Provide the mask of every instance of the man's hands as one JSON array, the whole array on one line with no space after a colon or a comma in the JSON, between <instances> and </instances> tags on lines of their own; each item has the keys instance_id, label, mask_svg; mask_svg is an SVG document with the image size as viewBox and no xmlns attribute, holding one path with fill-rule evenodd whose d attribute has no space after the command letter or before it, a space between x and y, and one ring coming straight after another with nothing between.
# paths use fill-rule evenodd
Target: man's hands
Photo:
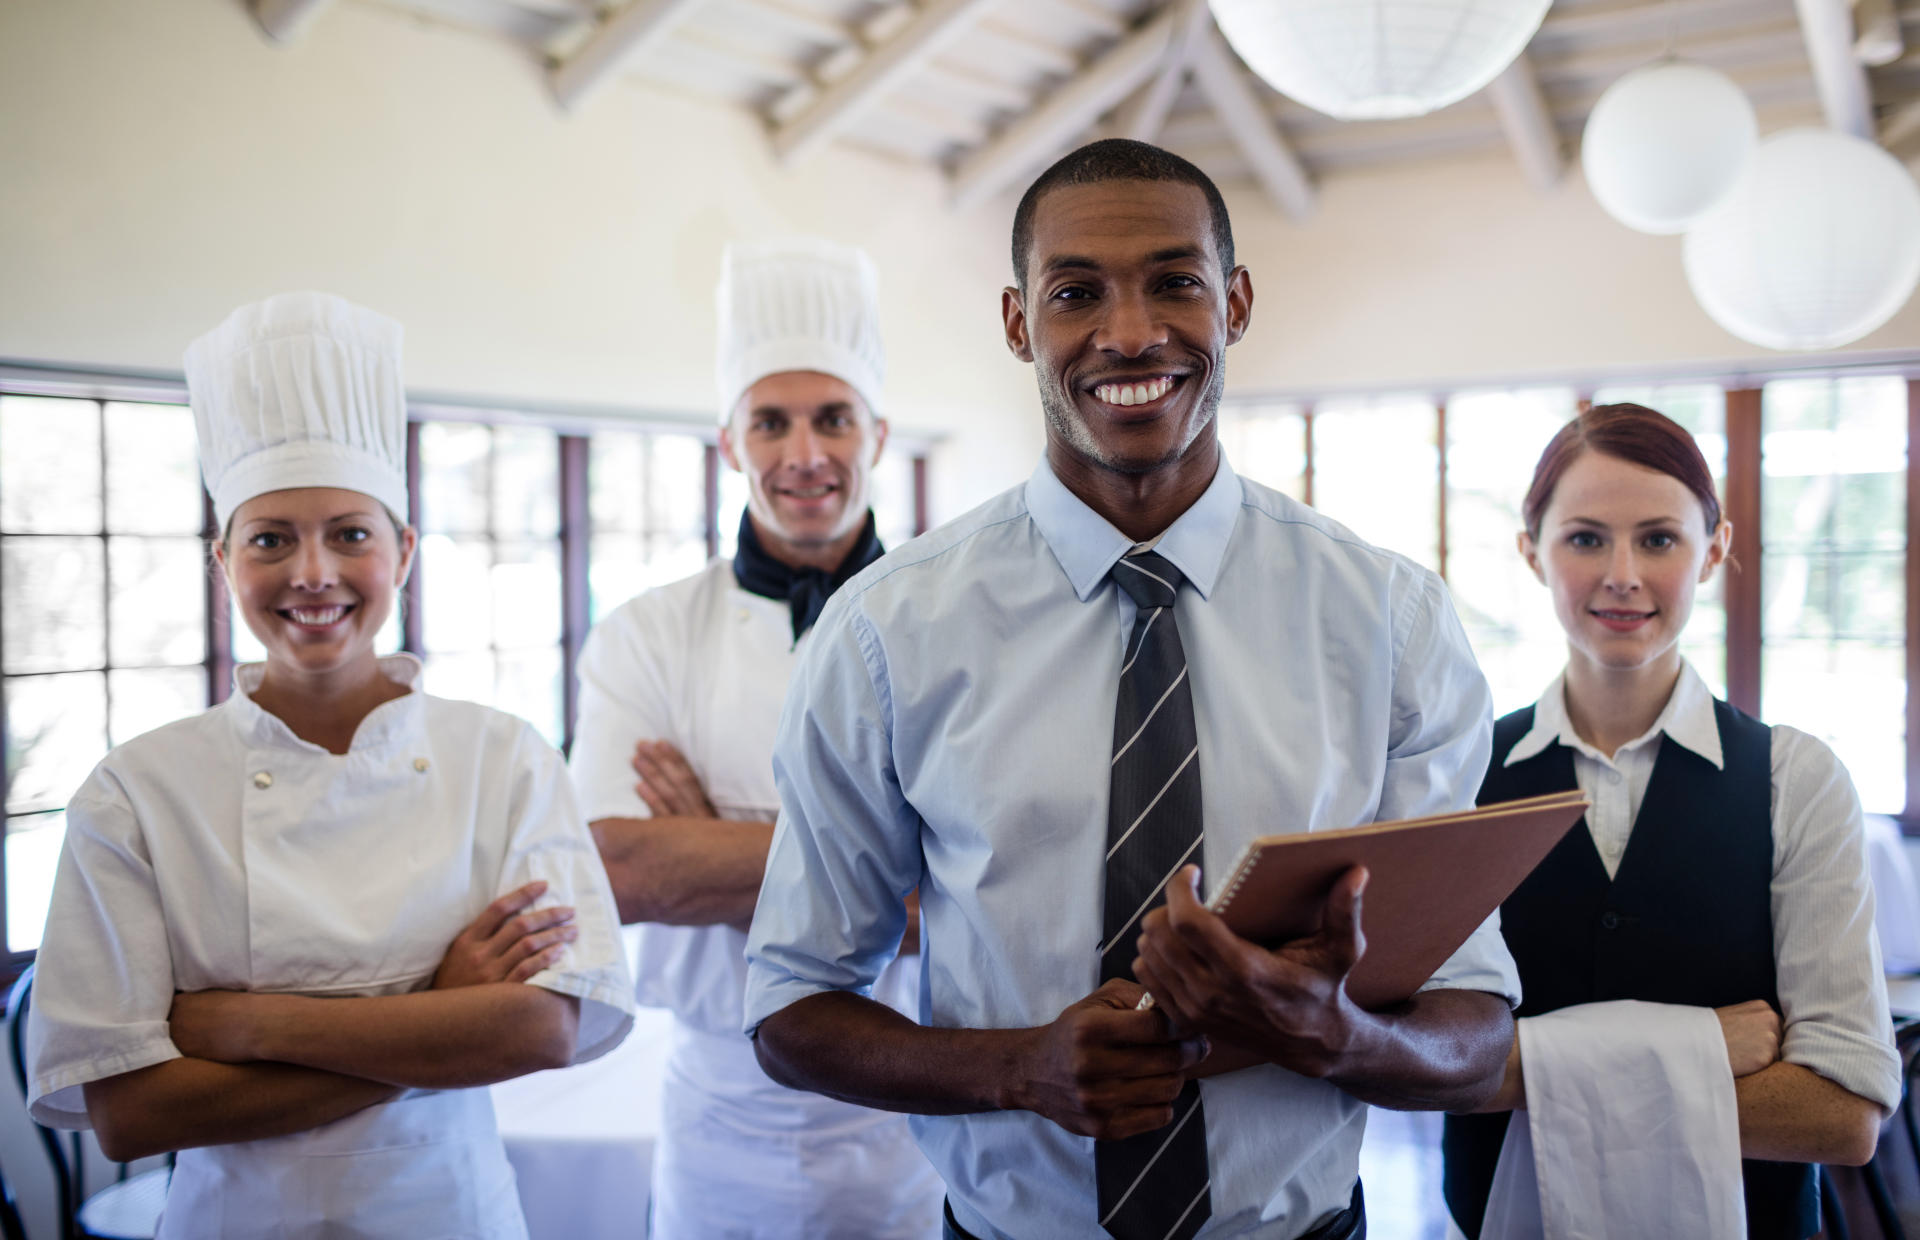
<instances>
[{"instance_id":1,"label":"man's hands","mask_svg":"<svg viewBox=\"0 0 1920 1240\"><path fill-rule=\"evenodd\" d=\"M1135 1011L1144 990L1125 979L1114 979L1066 1009L1051 1024L1032 1031L1036 1039L1024 1059L1023 1085L1016 1090L1016 1105L1039 1114L1075 1134L1110 1140L1154 1130L1170 1123L1186 1072L1206 1056L1205 1039L1175 1035L1161 1011Z\"/></svg>"},{"instance_id":2,"label":"man's hands","mask_svg":"<svg viewBox=\"0 0 1920 1240\"><path fill-rule=\"evenodd\" d=\"M1346 994L1344 981L1366 949L1361 920L1361 895L1367 880L1366 869L1356 866L1338 880L1328 898L1319 932L1269 951L1239 937L1198 901L1199 868L1190 866L1177 873L1167 886L1167 903L1145 917L1133 972L1182 1032L1206 1034L1251 1051L1302 1075L1325 1079L1338 1071L1368 1018Z\"/></svg>"},{"instance_id":3,"label":"man's hands","mask_svg":"<svg viewBox=\"0 0 1920 1240\"><path fill-rule=\"evenodd\" d=\"M1779 1015L1764 999L1751 1001L1716 1009L1726 1043L1732 1075L1739 1078L1761 1071L1779 1060L1783 1025Z\"/></svg>"},{"instance_id":4,"label":"man's hands","mask_svg":"<svg viewBox=\"0 0 1920 1240\"><path fill-rule=\"evenodd\" d=\"M559 906L522 913L547 890L547 883L537 880L497 898L451 942L434 976L431 989L440 990L497 982L523 982L554 963L578 934L573 907Z\"/></svg>"},{"instance_id":5,"label":"man's hands","mask_svg":"<svg viewBox=\"0 0 1920 1240\"><path fill-rule=\"evenodd\" d=\"M656 817L681 817L714 818L718 817L698 777L686 759L673 744L659 740L642 740L637 743L630 763L639 779L634 788Z\"/></svg>"}]
</instances>

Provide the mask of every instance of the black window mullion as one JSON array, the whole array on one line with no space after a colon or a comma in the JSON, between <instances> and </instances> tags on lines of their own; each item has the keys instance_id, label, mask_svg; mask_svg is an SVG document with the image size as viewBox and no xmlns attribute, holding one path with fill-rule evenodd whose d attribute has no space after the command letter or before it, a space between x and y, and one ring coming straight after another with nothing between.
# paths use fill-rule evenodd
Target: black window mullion
<instances>
[{"instance_id":1,"label":"black window mullion","mask_svg":"<svg viewBox=\"0 0 1920 1240\"><path fill-rule=\"evenodd\" d=\"M424 539L423 534L416 543L415 557L404 591L404 611L402 621L402 649L424 661L422 568L420 546ZM409 420L406 427L406 457L405 466L410 522L417 532L424 530L421 448L421 423Z\"/></svg>"},{"instance_id":2,"label":"black window mullion","mask_svg":"<svg viewBox=\"0 0 1920 1240\"><path fill-rule=\"evenodd\" d=\"M561 571L563 614L562 649L563 749L571 753L578 707L577 661L588 630L590 603L589 575L591 540L591 515L589 498L590 440L585 436L561 435L558 439L561 528Z\"/></svg>"},{"instance_id":3,"label":"black window mullion","mask_svg":"<svg viewBox=\"0 0 1920 1240\"><path fill-rule=\"evenodd\" d=\"M231 692L235 661L232 640L231 610L225 574L210 553L224 536L217 524L217 516L211 496L203 490L203 536L209 559L204 595L206 612L205 655L204 661L207 677L207 697L209 705L216 705L227 699Z\"/></svg>"},{"instance_id":4,"label":"black window mullion","mask_svg":"<svg viewBox=\"0 0 1920 1240\"><path fill-rule=\"evenodd\" d=\"M707 558L710 560L718 554L720 533L719 524L719 470L720 456L717 444L709 442L704 445L704 520Z\"/></svg>"}]
</instances>

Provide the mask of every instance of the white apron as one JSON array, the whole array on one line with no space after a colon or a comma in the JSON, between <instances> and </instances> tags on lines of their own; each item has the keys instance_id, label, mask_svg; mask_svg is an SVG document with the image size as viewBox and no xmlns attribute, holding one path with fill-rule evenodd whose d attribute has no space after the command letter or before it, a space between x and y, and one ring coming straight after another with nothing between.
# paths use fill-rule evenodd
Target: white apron
<instances>
[{"instance_id":1,"label":"white apron","mask_svg":"<svg viewBox=\"0 0 1920 1240\"><path fill-rule=\"evenodd\" d=\"M211 1236L247 1236L275 1240L431 1240L527 1240L514 1181L496 1132L490 1098L485 1089L414 1093L313 1130L278 1138L180 1152L156 1240L199 1240Z\"/></svg>"},{"instance_id":2,"label":"white apron","mask_svg":"<svg viewBox=\"0 0 1920 1240\"><path fill-rule=\"evenodd\" d=\"M729 926L647 925L640 928L635 972L639 1002L675 1011L675 1034L662 1094L663 1124L654 1171L653 1240L934 1240L941 1235L942 1184L913 1141L905 1117L779 1086L761 1071L744 1028L745 934ZM665 739L681 749L722 818L772 822L780 807L771 764L774 737L796 655L788 604L739 589L728 561L720 558L698 575L640 595L597 624L580 659L581 711L571 765L587 819L649 816L628 763L636 740ZM873 996L911 1017L918 1013L919 958L910 954L887 966Z\"/></svg>"}]
</instances>

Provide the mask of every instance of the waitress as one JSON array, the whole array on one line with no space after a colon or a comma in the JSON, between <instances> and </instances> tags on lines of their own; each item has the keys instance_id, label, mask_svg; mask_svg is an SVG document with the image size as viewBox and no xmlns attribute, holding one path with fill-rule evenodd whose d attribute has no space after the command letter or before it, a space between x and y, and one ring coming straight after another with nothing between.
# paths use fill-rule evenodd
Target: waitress
<instances>
[{"instance_id":1,"label":"waitress","mask_svg":"<svg viewBox=\"0 0 1920 1240\"><path fill-rule=\"evenodd\" d=\"M334 297L293 293L241 308L188 350L186 367L203 468L221 532L215 557L267 661L240 667L226 703L115 747L73 797L38 970L28 1038L30 1111L44 1125L93 1129L112 1159L179 1150L161 1237L450 1237L515 1240L527 1234L484 1084L601 1055L631 1027L631 993L609 892L560 758L526 723L498 710L425 696L416 658L373 654L411 565L417 534L405 525L405 413L399 324ZM506 915L544 882L544 907L523 920Z\"/></svg>"},{"instance_id":2,"label":"waitress","mask_svg":"<svg viewBox=\"0 0 1920 1240\"><path fill-rule=\"evenodd\" d=\"M1860 1164L1872 1155L1880 1122L1901 1096L1863 851L1861 808L1846 770L1823 742L1787 726L1768 726L1717 700L1677 648L1696 594L1725 561L1731 534L1699 448L1682 428L1654 410L1622 403L1594 408L1562 428L1544 451L1524 503L1520 553L1549 591L1570 647L1567 668L1536 704L1499 720L1481 804L1579 787L1593 805L1501 909L1502 928L1523 979L1519 1031L1493 1114L1448 1117L1445 1135L1447 1203L1466 1235L1557 1234L1555 1220L1578 1216L1607 1234L1734 1235L1800 1240L1820 1230L1815 1163Z\"/></svg>"}]
</instances>

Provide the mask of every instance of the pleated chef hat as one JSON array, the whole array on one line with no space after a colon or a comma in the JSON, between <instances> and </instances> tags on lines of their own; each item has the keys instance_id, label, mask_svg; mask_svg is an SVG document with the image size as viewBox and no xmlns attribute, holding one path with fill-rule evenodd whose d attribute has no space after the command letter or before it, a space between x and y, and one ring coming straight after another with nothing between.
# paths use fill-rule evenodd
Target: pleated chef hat
<instances>
[{"instance_id":1,"label":"pleated chef hat","mask_svg":"<svg viewBox=\"0 0 1920 1240\"><path fill-rule=\"evenodd\" d=\"M717 376L720 420L725 424L747 389L767 375L793 371L816 371L839 378L855 389L877 416L885 361L879 333L876 271L864 251L813 237L730 245L723 254L718 296Z\"/></svg>"},{"instance_id":2,"label":"pleated chef hat","mask_svg":"<svg viewBox=\"0 0 1920 1240\"><path fill-rule=\"evenodd\" d=\"M332 487L367 493L403 522L408 510L405 464L406 409L401 366L403 329L398 322L334 296L304 291L280 295L242 307L189 346L184 361L204 477L222 531L239 505L263 493L301 487Z\"/></svg>"}]
</instances>

